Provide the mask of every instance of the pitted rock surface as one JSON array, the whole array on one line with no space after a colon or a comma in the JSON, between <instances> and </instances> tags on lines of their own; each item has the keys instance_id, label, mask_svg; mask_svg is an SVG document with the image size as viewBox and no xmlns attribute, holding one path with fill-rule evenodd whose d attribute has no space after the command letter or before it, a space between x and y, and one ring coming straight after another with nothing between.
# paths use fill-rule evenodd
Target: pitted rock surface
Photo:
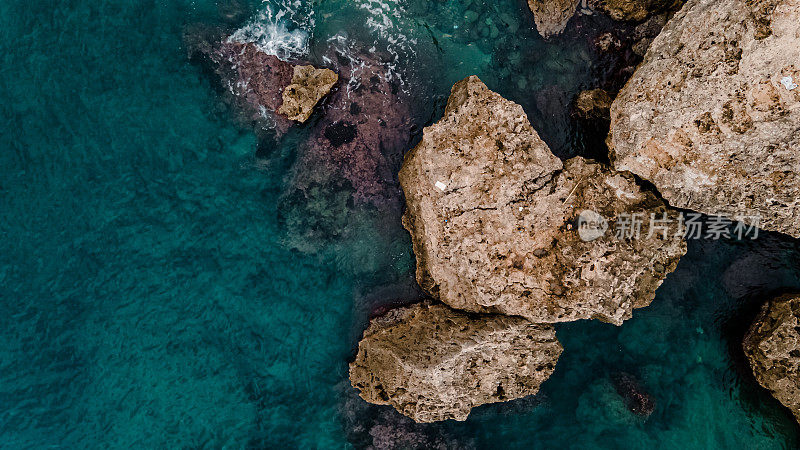
<instances>
[{"instance_id":1,"label":"pitted rock surface","mask_svg":"<svg viewBox=\"0 0 800 450\"><path fill-rule=\"evenodd\" d=\"M359 345L357 357L350 365L350 381L367 402L391 405L400 412L418 422L430 422L451 419L464 421L473 407L488 403L501 402L535 394L541 385L552 373L562 350L552 326L533 324L522 318L498 315L471 315L440 304L424 303L396 309L372 321Z\"/></svg>"},{"instance_id":2,"label":"pitted rock surface","mask_svg":"<svg viewBox=\"0 0 800 450\"><path fill-rule=\"evenodd\" d=\"M768 301L763 307L744 340L744 350L756 378L761 385L772 392L773 396L792 411L796 418L800 422L800 295L784 295Z\"/></svg>"},{"instance_id":3,"label":"pitted rock surface","mask_svg":"<svg viewBox=\"0 0 800 450\"><path fill-rule=\"evenodd\" d=\"M427 292L454 308L477 312L518 315L540 323L595 318L617 324L632 316L632 309L649 305L658 286L686 251L685 241L673 231L649 234L645 227L639 238L617 238L613 226L621 217L638 213L643 220L653 214L659 219L676 220L675 215L655 195L640 188L632 176L577 156L563 163L553 155L530 124L521 107L489 90L477 77L470 77L454 85L443 119L426 129L422 140L406 157L399 177L408 202L403 224L410 231L417 260L417 280ZM607 231L591 241L584 241L578 233L579 216L606 219Z\"/></svg>"},{"instance_id":4,"label":"pitted rock surface","mask_svg":"<svg viewBox=\"0 0 800 450\"><path fill-rule=\"evenodd\" d=\"M800 0L691 0L668 23L651 45L643 62L613 103L611 110L611 130L608 141L614 166L619 170L628 170L653 183L670 205L714 215L719 214L751 223L759 216L761 228L800 237L800 87L794 87L800 80Z\"/></svg>"}]
</instances>

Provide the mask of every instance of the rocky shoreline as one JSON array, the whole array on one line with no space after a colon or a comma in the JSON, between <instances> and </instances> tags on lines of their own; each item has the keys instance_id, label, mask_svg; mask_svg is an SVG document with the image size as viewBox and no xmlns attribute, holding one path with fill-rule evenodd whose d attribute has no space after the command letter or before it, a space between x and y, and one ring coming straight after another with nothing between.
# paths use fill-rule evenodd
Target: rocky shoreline
<instances>
[{"instance_id":1,"label":"rocky shoreline","mask_svg":"<svg viewBox=\"0 0 800 450\"><path fill-rule=\"evenodd\" d=\"M540 324L595 318L619 325L632 314L633 308L647 306L666 274L673 270L686 247L681 237L656 235L634 240L618 240L612 230L587 242L579 235L577 225L580 213L591 210L613 224L619 216L632 214L653 215L672 214L659 199L638 187L632 177L578 156L562 163L538 136L521 107L489 90L477 77L470 77L454 85L443 119L426 129L421 143L407 154L399 177L408 202L403 222L411 234L417 261L417 278L422 288L451 307L476 312L518 315Z\"/></svg>"},{"instance_id":2,"label":"rocky shoreline","mask_svg":"<svg viewBox=\"0 0 800 450\"><path fill-rule=\"evenodd\" d=\"M669 204L739 220L756 215L767 216L761 227L796 235L795 138L800 136L797 115L792 113L797 99L793 61L799 60L796 46L788 50L787 43L800 26L798 5L787 2L754 5L734 0L725 5L727 16L709 8L710 1L689 1L651 44L644 61L611 105L609 94L600 90L588 91L575 102L579 116L591 120L610 118L609 148L614 169L578 158L562 162L553 156L530 125L521 109L488 90L475 76L455 84L442 121L426 129L421 143L408 153L399 177L408 201L404 222L413 239L419 283L429 294L452 307L478 313L508 314L541 323L594 318L618 324L631 316L631 309L648 305L664 276L675 268L686 247L682 240L645 243L626 252L625 244L581 241L571 227L579 211L589 211L604 219L635 209L668 215L668 207L661 198L639 189L629 171L653 183ZM797 414L796 377L756 356L768 345L777 346L782 353L791 351L785 339L770 345L763 322L768 306L744 343L758 379ZM536 24L544 37L559 33L573 4L543 6L531 1L534 14L550 14L554 21ZM646 415L652 412L652 400L638 393L625 397L632 411ZM616 9L622 20L645 20L647 12L625 6ZM621 395L638 390L627 375L616 386ZM360 352L359 364L379 372L381 363ZM740 17L750 17L751 21L735 25ZM742 160L758 162L745 169ZM783 318L782 324L798 320Z\"/></svg>"},{"instance_id":3,"label":"rocky shoreline","mask_svg":"<svg viewBox=\"0 0 800 450\"><path fill-rule=\"evenodd\" d=\"M288 62L260 50L256 45L219 36L193 39L193 53L206 59L245 121L283 137L294 125L307 122L311 133L296 164L285 201L309 205L297 215L280 218L294 234L293 247L306 252L317 233L337 234L342 218L328 215L328 203L400 209L401 186L407 203L402 223L412 237L418 283L430 300L389 310L371 320L350 367L350 381L366 402L393 407L418 423L466 419L473 407L534 395L554 370L562 349L552 323L598 319L618 326L653 301L657 289L687 251L684 236L670 228L634 238L609 227L632 215L678 223L678 208L737 221L759 216L756 227L800 237L798 191L800 120L800 46L800 5L797 0L649 1L528 1L537 31L546 39L559 35L574 15L604 14L631 27L624 39L611 31L597 37L592 45L608 58L615 75L578 95L572 105L575 116L608 140L597 161L578 156L562 160L542 140L520 105L500 97L473 75L453 85L442 119L424 129L420 142L406 154L398 179L392 166L413 139L408 100L385 70L386 62L371 50L329 48L323 68L301 60ZM799 417L795 297L782 297L768 302L743 343L757 379ZM612 383L630 411L646 419L654 410L654 401L631 374L618 373ZM624 63L645 58L635 69Z\"/></svg>"},{"instance_id":4,"label":"rocky shoreline","mask_svg":"<svg viewBox=\"0 0 800 450\"><path fill-rule=\"evenodd\" d=\"M605 228L581 230L579 216L611 221L624 214L674 215L657 197L641 189L630 175L616 172L608 166L578 157L562 162L553 155L530 124L521 107L491 91L474 75L454 85L442 120L424 130L422 141L407 154L399 177L408 201L404 224L411 234L417 261L417 281L430 295L455 309L475 313L463 339L475 341L490 354L467 375L450 381L446 389L435 383L431 386L409 380L438 369L445 373L465 373L464 362L449 361L451 366L439 367L437 346L452 347L448 340L432 344L439 336L430 332L424 340L413 338L421 329L441 329L442 313L457 314L440 305L435 315L428 306L425 314L391 312L372 321L359 346L359 354L350 367L351 382L368 402L392 405L401 413L421 422L448 419L465 420L472 407L535 393L551 371L538 372L537 382L508 394L510 388L487 374L503 373L507 379L508 365L496 366L495 359L512 358L505 352L495 353L505 345L492 334L478 338L477 328L497 329L498 317L554 333L548 323L594 318L620 325L638 307L648 306L656 289L687 249L682 237L671 233L636 239L621 239ZM543 353L553 355L549 363L554 366L558 355L549 349L552 343L535 340L528 345L525 353L512 356L519 360ZM395 327L408 327L410 331L375 333L388 321ZM487 395L483 390L502 385L502 394ZM397 375L398 368L420 373ZM632 410L646 410L649 406L637 405ZM459 392L442 399L443 392Z\"/></svg>"}]
</instances>

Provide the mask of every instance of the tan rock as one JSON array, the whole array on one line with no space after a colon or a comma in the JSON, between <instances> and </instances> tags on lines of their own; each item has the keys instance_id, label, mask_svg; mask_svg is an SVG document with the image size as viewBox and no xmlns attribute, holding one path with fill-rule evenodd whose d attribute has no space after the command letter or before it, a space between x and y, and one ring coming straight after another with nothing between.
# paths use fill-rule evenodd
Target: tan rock
<instances>
[{"instance_id":1,"label":"tan rock","mask_svg":"<svg viewBox=\"0 0 800 450\"><path fill-rule=\"evenodd\" d=\"M756 378L761 385L772 392L773 396L792 411L800 423L800 295L785 295L766 302L744 340L743 346Z\"/></svg>"},{"instance_id":2,"label":"tan rock","mask_svg":"<svg viewBox=\"0 0 800 450\"><path fill-rule=\"evenodd\" d=\"M651 45L643 62L614 102L611 111L611 130L608 141L614 166L619 170L628 170L652 182L670 205L710 214L722 214L734 218L741 216L761 216L761 228L800 237L800 177L800 88L793 87L800 79L800 0L691 0L668 23Z\"/></svg>"},{"instance_id":3,"label":"tan rock","mask_svg":"<svg viewBox=\"0 0 800 450\"><path fill-rule=\"evenodd\" d=\"M530 124L521 107L489 90L477 77L470 77L454 85L442 120L425 129L421 143L407 154L399 177L408 202L403 225L410 231L417 260L417 279L424 289L453 308L476 312L492 312L523 316L534 322L557 322L596 318L617 324L630 317L634 308L648 305L667 273L673 270L686 245L670 231L666 239L659 233L634 239L617 239L612 229L587 242L578 233L579 214L586 219L606 218L610 227L626 214L637 213L643 218L666 211L662 201L639 187L630 175L616 172L609 167L577 157L563 163L553 155Z\"/></svg>"},{"instance_id":4,"label":"tan rock","mask_svg":"<svg viewBox=\"0 0 800 450\"><path fill-rule=\"evenodd\" d=\"M557 35L563 32L566 27L569 20L574 16L580 0L528 0L528 4L534 16L534 20L537 30L542 37L547 38Z\"/></svg>"},{"instance_id":5,"label":"tan rock","mask_svg":"<svg viewBox=\"0 0 800 450\"><path fill-rule=\"evenodd\" d=\"M338 80L338 75L330 69L319 69L309 65L303 66L294 66L294 71L291 83L283 90L283 103L277 111L292 120L304 122L309 118L313 111L314 106L328 93Z\"/></svg>"},{"instance_id":6,"label":"tan rock","mask_svg":"<svg viewBox=\"0 0 800 450\"><path fill-rule=\"evenodd\" d=\"M552 373L562 350L552 326L533 324L521 318L497 315L470 315L439 304L425 303L390 311L387 315L372 320L361 341L356 359L350 366L350 379L353 386L360 390L360 396L370 403L391 405L400 412L418 422L430 422L451 419L464 421L472 408L487 403L500 402L535 394L541 385Z\"/></svg>"}]
</instances>

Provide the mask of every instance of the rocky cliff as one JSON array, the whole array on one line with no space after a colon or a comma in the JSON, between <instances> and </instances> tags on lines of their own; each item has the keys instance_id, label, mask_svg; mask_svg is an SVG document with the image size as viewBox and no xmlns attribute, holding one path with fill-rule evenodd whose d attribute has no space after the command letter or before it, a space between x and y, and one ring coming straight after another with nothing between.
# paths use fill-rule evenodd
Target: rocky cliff
<instances>
[{"instance_id":1,"label":"rocky cliff","mask_svg":"<svg viewBox=\"0 0 800 450\"><path fill-rule=\"evenodd\" d=\"M744 340L743 346L756 378L760 384L772 392L775 398L791 410L800 422L800 295L784 295L769 301L764 305Z\"/></svg>"},{"instance_id":2,"label":"rocky cliff","mask_svg":"<svg viewBox=\"0 0 800 450\"><path fill-rule=\"evenodd\" d=\"M608 141L614 166L619 170L628 170L652 182L670 205L712 214L722 214L732 217L760 217L760 227L800 237L800 178L800 90L797 86L800 81L800 0L690 0L670 21L651 45L643 62L614 102L611 111L611 131Z\"/></svg>"},{"instance_id":3,"label":"rocky cliff","mask_svg":"<svg viewBox=\"0 0 800 450\"><path fill-rule=\"evenodd\" d=\"M498 315L470 315L439 304L424 303L394 310L372 321L359 345L358 355L350 367L350 381L367 402L391 405L400 412L418 422L430 422L450 419L465 420L473 407L488 403L505 401L535 394L542 382L550 376L562 351L552 326L533 324L522 318Z\"/></svg>"},{"instance_id":4,"label":"rocky cliff","mask_svg":"<svg viewBox=\"0 0 800 450\"><path fill-rule=\"evenodd\" d=\"M619 173L609 167L577 157L563 163L553 155L530 124L521 107L489 90L477 77L470 77L454 85L443 119L425 129L422 141L407 154L399 177L408 202L403 224L411 233L417 261L417 277L421 287L451 307L474 312L520 315L534 322L558 322L595 318L617 324L632 316L632 309L649 305L655 291L686 249L683 239L672 231L649 233L647 229L632 239L633 233L616 236L615 223L635 214L640 218L674 218L655 195L641 189L629 174ZM581 224L598 227L587 235L578 233Z\"/></svg>"}]
</instances>

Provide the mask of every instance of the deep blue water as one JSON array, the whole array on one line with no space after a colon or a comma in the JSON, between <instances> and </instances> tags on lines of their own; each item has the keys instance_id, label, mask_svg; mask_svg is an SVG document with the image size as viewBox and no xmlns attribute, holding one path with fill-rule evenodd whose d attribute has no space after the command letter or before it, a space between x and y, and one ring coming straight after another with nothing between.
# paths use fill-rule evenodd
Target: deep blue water
<instances>
[{"instance_id":1,"label":"deep blue water","mask_svg":"<svg viewBox=\"0 0 800 450\"><path fill-rule=\"evenodd\" d=\"M544 43L530 28L533 20L522 1L339 0L242 2L220 9L214 1L65 0L60 2L8 0L0 3L0 117L4 126L0 139L0 448L336 448L365 446L382 432L455 447L564 448L792 448L798 445L798 430L790 415L753 382L737 344L760 302L773 290L800 286L797 245L787 239L768 234L754 243L695 242L650 306L620 327L587 321L557 326L566 351L537 398L477 408L467 422L416 426L385 407L366 406L348 385L346 367L373 305L416 296L410 239L400 226L399 217L335 202L321 205L340 219L344 231L298 251L296 230L289 230L278 218L301 206L282 201L302 131L285 139L275 157L256 160L257 137L253 131L236 123L209 77L187 59L183 27L198 22L238 27L265 19L264 10L289 12L280 25L307 33L312 57L337 33L396 55L396 70L416 99L415 120L420 126L437 119L452 82L477 73L493 89L524 106L536 128L559 156L586 154L589 144L568 115L569 98L598 79L588 41L574 25L563 38ZM628 413L608 378L620 369L635 374L656 400L656 412L645 422Z\"/></svg>"}]
</instances>

